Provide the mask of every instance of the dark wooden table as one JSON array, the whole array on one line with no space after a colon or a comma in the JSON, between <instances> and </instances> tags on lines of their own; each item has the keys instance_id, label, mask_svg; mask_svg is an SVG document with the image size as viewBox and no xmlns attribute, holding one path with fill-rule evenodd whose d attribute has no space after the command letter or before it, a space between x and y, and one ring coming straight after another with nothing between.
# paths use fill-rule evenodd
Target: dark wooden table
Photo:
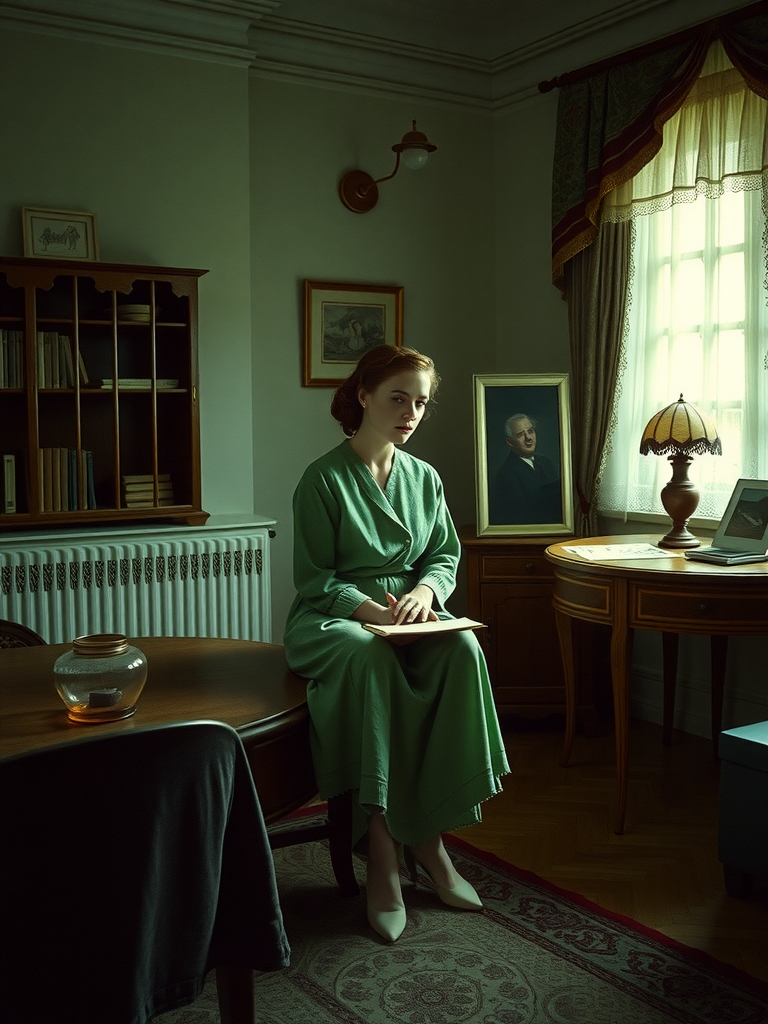
<instances>
[{"instance_id":1,"label":"dark wooden table","mask_svg":"<svg viewBox=\"0 0 768 1024\"><path fill-rule=\"evenodd\" d=\"M245 640L206 638L139 637L128 640L147 655L148 677L133 716L113 723L81 724L70 721L64 705L54 687L53 666L57 658L71 647L67 644L0 650L0 758L92 735L129 730L147 725L205 719L223 722L235 728L243 742L252 769L267 824L274 821L310 800L316 792L308 734L309 724L305 681L287 669L283 647Z\"/></svg>"}]
</instances>

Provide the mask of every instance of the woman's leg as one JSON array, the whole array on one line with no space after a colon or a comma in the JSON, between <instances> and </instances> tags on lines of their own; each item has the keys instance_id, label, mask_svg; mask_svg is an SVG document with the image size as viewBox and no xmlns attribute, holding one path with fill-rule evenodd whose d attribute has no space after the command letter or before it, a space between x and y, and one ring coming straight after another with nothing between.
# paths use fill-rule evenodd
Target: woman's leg
<instances>
[{"instance_id":1,"label":"woman's leg","mask_svg":"<svg viewBox=\"0 0 768 1024\"><path fill-rule=\"evenodd\" d=\"M442 835L439 834L412 848L417 861L422 864L436 884L442 888L452 889L460 884L461 878L453 865L442 841Z\"/></svg>"},{"instance_id":2,"label":"woman's leg","mask_svg":"<svg viewBox=\"0 0 768 1024\"><path fill-rule=\"evenodd\" d=\"M367 900L369 905L379 911L386 912L396 911L404 906L400 884L399 869L396 845L388 830L382 811L374 810L368 818Z\"/></svg>"}]
</instances>

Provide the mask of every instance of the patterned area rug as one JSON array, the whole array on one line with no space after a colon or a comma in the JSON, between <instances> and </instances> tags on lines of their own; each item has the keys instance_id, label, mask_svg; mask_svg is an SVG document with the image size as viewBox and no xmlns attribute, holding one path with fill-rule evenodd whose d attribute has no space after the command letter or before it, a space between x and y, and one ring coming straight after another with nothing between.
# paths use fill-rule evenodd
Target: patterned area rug
<instances>
[{"instance_id":1,"label":"patterned area rug","mask_svg":"<svg viewBox=\"0 0 768 1024\"><path fill-rule=\"evenodd\" d=\"M422 875L418 886L402 882L409 922L401 939L391 947L382 943L367 925L364 896L342 898L336 888L326 845L316 842L275 851L275 864L286 926L292 948L292 966L283 972L256 975L256 1015L260 1024L601 1024L766 1024L768 1020L768 986L628 920L620 918L477 850L455 837L447 839L458 870L474 884L486 905L482 914L447 909L434 895ZM196 1004L155 1018L157 1024L219 1024L213 974ZM359 882L364 883L364 862L355 861Z\"/></svg>"}]
</instances>

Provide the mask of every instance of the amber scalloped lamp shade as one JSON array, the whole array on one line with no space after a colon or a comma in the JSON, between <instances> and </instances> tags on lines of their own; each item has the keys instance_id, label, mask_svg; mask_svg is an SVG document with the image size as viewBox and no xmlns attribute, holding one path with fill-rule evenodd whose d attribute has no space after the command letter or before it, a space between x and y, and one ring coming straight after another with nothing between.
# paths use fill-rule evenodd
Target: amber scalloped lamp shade
<instances>
[{"instance_id":1,"label":"amber scalloped lamp shade","mask_svg":"<svg viewBox=\"0 0 768 1024\"><path fill-rule=\"evenodd\" d=\"M679 399L655 414L645 427L640 447L641 454L667 454L673 470L672 478L661 491L661 501L674 526L658 543L660 547L679 548L691 548L700 546L700 541L687 530L687 522L697 510L700 494L688 476L688 469L694 454L722 455L722 447L714 422L692 405L685 402L682 393Z\"/></svg>"}]
</instances>

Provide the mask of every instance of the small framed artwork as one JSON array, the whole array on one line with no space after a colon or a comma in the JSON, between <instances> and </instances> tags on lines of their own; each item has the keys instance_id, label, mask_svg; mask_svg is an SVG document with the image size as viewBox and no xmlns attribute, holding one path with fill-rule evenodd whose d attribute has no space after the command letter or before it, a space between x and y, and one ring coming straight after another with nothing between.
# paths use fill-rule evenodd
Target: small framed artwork
<instances>
[{"instance_id":1,"label":"small framed artwork","mask_svg":"<svg viewBox=\"0 0 768 1024\"><path fill-rule=\"evenodd\" d=\"M358 360L370 349L382 344L402 347L403 325L403 286L393 286L341 283L304 280L304 342L303 387L338 387L353 370Z\"/></svg>"},{"instance_id":2,"label":"small framed artwork","mask_svg":"<svg viewBox=\"0 0 768 1024\"><path fill-rule=\"evenodd\" d=\"M63 259L98 261L99 253L95 214L83 212L67 211L34 207L22 207L24 255L28 257L42 257Z\"/></svg>"},{"instance_id":3,"label":"small framed artwork","mask_svg":"<svg viewBox=\"0 0 768 1024\"><path fill-rule=\"evenodd\" d=\"M574 525L572 482L569 379L566 374L525 375L474 375L474 386L477 532L478 536L535 536L572 534Z\"/></svg>"}]
</instances>

